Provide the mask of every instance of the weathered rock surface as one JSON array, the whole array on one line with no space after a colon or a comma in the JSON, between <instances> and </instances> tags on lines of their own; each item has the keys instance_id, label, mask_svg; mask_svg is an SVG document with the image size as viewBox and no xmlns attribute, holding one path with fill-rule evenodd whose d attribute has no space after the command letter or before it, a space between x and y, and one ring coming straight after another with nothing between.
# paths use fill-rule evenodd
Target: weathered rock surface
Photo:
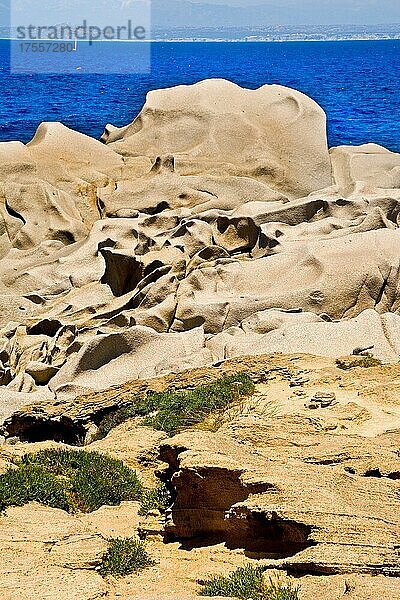
<instances>
[{"instance_id":1,"label":"weathered rock surface","mask_svg":"<svg viewBox=\"0 0 400 600\"><path fill-rule=\"evenodd\" d=\"M30 144L0 143L0 422L9 442L0 446L0 471L12 467L14 458L47 444L91 442L103 416L132 402L134 395L151 390L178 389L216 380L221 374L247 370L257 383L257 393L242 407L230 407L216 432L193 430L171 439L129 420L89 447L118 456L137 470L145 484L155 485L154 471L160 468L175 497L165 528L166 545L154 532L158 528L140 521L135 502L78 517L34 505L9 510L0 517L0 585L4 598L92 599L104 597L140 600L194 599L198 580L256 560L295 577L300 584L299 600L384 598L399 600L399 366L339 370L331 359L368 352L385 363L398 363L400 354L400 156L374 144L328 150L323 109L301 93L276 85L248 91L223 80L213 80L150 93L141 114L124 128L107 127L101 143L55 123L42 123ZM151 531L149 543L160 564L146 572L111 584L100 577L94 567L109 535L134 535ZM305 353L331 358L312 358Z\"/></svg>"},{"instance_id":2,"label":"weathered rock surface","mask_svg":"<svg viewBox=\"0 0 400 600\"><path fill-rule=\"evenodd\" d=\"M0 576L2 595L8 600L33 600L39 598L46 600L66 599L77 600L95 600L105 597L107 587L101 576L94 570L107 546L106 539L84 524L77 518L57 509L49 508L33 503L24 507L10 508L0 518Z\"/></svg>"},{"instance_id":3,"label":"weathered rock surface","mask_svg":"<svg viewBox=\"0 0 400 600\"><path fill-rule=\"evenodd\" d=\"M346 146L334 148L331 153L332 163L335 182L342 189L350 188L355 185L357 181L362 181L374 188L397 189L400 187L400 158L398 154L393 153L378 145L374 144L366 144L361 146L352 148Z\"/></svg>"},{"instance_id":4,"label":"weathered rock surface","mask_svg":"<svg viewBox=\"0 0 400 600\"><path fill-rule=\"evenodd\" d=\"M313 101L295 90L274 85L249 91L224 80L210 80L187 86L150 92L143 110L131 124L122 128L107 127L101 143L56 123L41 123L31 143L8 142L0 144L0 346L1 421L9 417L31 397L33 403L53 397L53 401L127 382L244 355L274 352L306 352L329 356L349 354L360 345L385 362L397 362L400 354L399 297L399 219L400 203L399 156L377 145L335 148L328 152L323 110Z\"/></svg>"},{"instance_id":5,"label":"weathered rock surface","mask_svg":"<svg viewBox=\"0 0 400 600\"><path fill-rule=\"evenodd\" d=\"M398 454L400 409L397 394L398 382L394 378L392 390L388 380L398 372L378 367L364 377L363 368L339 375L325 363L285 359L287 367L264 369L264 382L258 385L256 395L243 407L234 410L217 432L189 431L161 443L161 457L167 464L163 477L174 492L175 501L169 513L165 529L167 541L179 541L184 549L224 546L233 550L241 549L248 558L262 560L271 568L283 569L295 576L300 588L299 599L310 599L318 596L335 599L350 597L367 599L384 594L397 599L400 570L398 543L400 530L399 511L400 458ZM306 399L329 397L330 402L310 410ZM291 387L293 382L302 380L298 387ZM308 363L309 368L293 372ZM384 424L384 413L391 415ZM389 388L383 393L386 380Z\"/></svg>"},{"instance_id":6,"label":"weathered rock surface","mask_svg":"<svg viewBox=\"0 0 400 600\"><path fill-rule=\"evenodd\" d=\"M135 326L124 331L95 336L86 342L82 347L60 370L52 379L50 386L59 396L62 391L63 386L67 386L67 394L71 393L71 381L83 392L87 389L103 389L105 380L108 387L126 382L128 372L131 379L142 379L147 375L155 375L181 369L198 366L212 362L211 353L205 348L204 334L201 328L182 333L160 334L149 328Z\"/></svg>"},{"instance_id":7,"label":"weathered rock surface","mask_svg":"<svg viewBox=\"0 0 400 600\"><path fill-rule=\"evenodd\" d=\"M287 449L283 447L281 461L277 449L273 447L273 459L270 455L271 440L257 446L257 454L219 434L184 434L163 445L161 455L175 471L171 481L177 495L166 531L168 536L189 542L209 544L224 541L229 548L243 548L251 555L277 560L289 570L314 574L354 572L400 576L400 569L397 545L400 524L396 516L399 508L398 483L390 475L373 481L362 473L356 473L357 458L351 459L351 440L337 439L335 451L329 459L318 447L318 437L323 445L333 445L326 434L319 436L316 426L309 436L315 446L307 449L306 456L291 456ZM395 451L387 457L381 455L380 443L365 443L362 451L359 443L357 452L365 452L372 464L390 460L395 473L400 467L399 459ZM286 445L294 444L295 436L290 434L291 420L287 419L283 425L287 432ZM273 420L266 420L256 431L260 440L263 425L266 430L273 427ZM222 486L225 492L222 498L219 492ZM247 424L251 431L253 423Z\"/></svg>"},{"instance_id":8,"label":"weathered rock surface","mask_svg":"<svg viewBox=\"0 0 400 600\"><path fill-rule=\"evenodd\" d=\"M399 538L400 444L400 366L396 365L339 369L333 359L300 355L276 355L243 357L226 361L218 367L205 367L124 385L71 400L67 398L52 406L53 414L87 415L96 408L122 404L140 391L188 388L215 380L225 374L246 370L257 384L255 393L224 411L215 422L207 422L172 438L143 426L133 418L115 428L103 439L89 444L88 449L111 454L136 469L145 486L156 485L155 470L172 490L174 501L164 522L156 517L138 517L138 502L127 502L118 507L103 507L94 513L73 516L36 505L9 509L1 517L0 552L1 556L0 587L13 599L13 584L21 589L21 598L48 597L60 600L105 597L127 600L195 600L200 580L227 573L250 562L267 566L266 578L276 573L300 586L299 600L398 599L400 576ZM146 539L148 551L158 563L142 573L115 580L101 580L94 567L105 538L139 534ZM24 453L58 445L54 442L24 443L0 444L0 469L4 469ZM44 578L55 585L57 594L43 585Z\"/></svg>"},{"instance_id":9,"label":"weathered rock surface","mask_svg":"<svg viewBox=\"0 0 400 600\"><path fill-rule=\"evenodd\" d=\"M117 152L129 156L147 156L152 160L161 155L171 155L175 157L180 172L209 173L215 175L227 174L240 177L247 176L261 181L285 194L298 197L330 185L331 181L331 167L327 152L325 132L325 115L317 104L299 92L280 86L264 86L256 90L244 90L235 84L222 80L208 80L194 85L150 92L140 116L130 125L121 129L107 129L102 139ZM154 139L155 129L158 133Z\"/></svg>"}]
</instances>

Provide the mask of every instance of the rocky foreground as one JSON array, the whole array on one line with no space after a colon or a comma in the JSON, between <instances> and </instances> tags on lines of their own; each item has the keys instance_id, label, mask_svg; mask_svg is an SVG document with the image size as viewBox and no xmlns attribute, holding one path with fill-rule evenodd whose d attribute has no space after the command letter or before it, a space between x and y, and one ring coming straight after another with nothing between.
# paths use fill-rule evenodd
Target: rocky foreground
<instances>
[{"instance_id":1,"label":"rocky foreground","mask_svg":"<svg viewBox=\"0 0 400 600\"><path fill-rule=\"evenodd\" d=\"M118 456L137 468L143 478L154 480L154 470L164 468L177 497L166 523L138 523L136 503L101 509L89 518L37 505L9 509L0 519L0 588L7 599L93 599L101 597L135 599L191 598L197 589L197 579L255 560L301 580L300 599L399 599L399 471L400 411L397 379L400 350L400 156L374 144L327 149L325 114L317 104L299 92L275 85L249 91L223 80L208 80L195 85L151 92L138 118L125 128L106 127L101 143L56 123L42 123L31 143L0 143L1 219L0 244L0 417L4 471L12 458L56 442L83 444ZM190 430L171 438L132 422L113 430L104 440L94 442L101 419L154 386L180 388L244 369L257 381L257 392L213 431ZM111 528L124 535L144 530L161 562L144 573L109 584L92 568ZM368 353L374 368L338 369L335 358Z\"/></svg>"},{"instance_id":2,"label":"rocky foreground","mask_svg":"<svg viewBox=\"0 0 400 600\"><path fill-rule=\"evenodd\" d=\"M136 470L145 485L155 485L157 472L173 492L174 503L164 517L155 512L144 518L139 515L137 501L101 508L88 514L71 514L34 503L8 508L0 519L0 586L5 600L91 600L102 598L129 600L196 600L200 582L213 575L224 575L248 563L265 565L267 577L279 574L281 581L291 581L300 586L297 600L361 600L398 600L400 585L400 455L400 366L356 366L343 371L332 359L298 355L232 358L217 368L203 368L141 382L147 390L186 389L215 380L226 374L246 371L256 384L254 392L217 416L217 420L186 430L171 438L132 419L112 429L105 438L88 444L82 452L93 450L119 458ZM102 578L96 567L110 537L140 535L157 564L140 573L120 578ZM7 470L23 454L61 445L54 442L20 443L0 445L0 472ZM88 406L110 402L111 392L98 392L75 403ZM126 402L137 394L136 384L128 384L123 388L119 402Z\"/></svg>"}]
</instances>

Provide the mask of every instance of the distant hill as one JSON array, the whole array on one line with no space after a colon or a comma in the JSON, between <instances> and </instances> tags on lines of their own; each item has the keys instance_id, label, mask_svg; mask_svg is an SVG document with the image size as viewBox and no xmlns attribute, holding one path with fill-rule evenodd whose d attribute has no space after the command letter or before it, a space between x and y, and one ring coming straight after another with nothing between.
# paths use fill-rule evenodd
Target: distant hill
<instances>
[{"instance_id":1,"label":"distant hill","mask_svg":"<svg viewBox=\"0 0 400 600\"><path fill-rule=\"evenodd\" d=\"M383 0L379 2L372 0L366 0L362 3L345 0L321 0L317 4L310 0L287 0L275 5L270 2L244 6L230 6L228 0L226 4L213 4L209 2L192 2L188 0L152 0L152 19L153 27L160 28L183 27L187 26L196 27L223 27L260 25L337 24L375 24L400 22L400 0Z\"/></svg>"},{"instance_id":2,"label":"distant hill","mask_svg":"<svg viewBox=\"0 0 400 600\"><path fill-rule=\"evenodd\" d=\"M285 22L294 23L293 17L287 9L265 4L245 7L204 3L194 3L187 0L152 0L152 25L156 28L169 28L189 26L194 27L230 27L239 25L248 26L256 24L277 24Z\"/></svg>"},{"instance_id":3,"label":"distant hill","mask_svg":"<svg viewBox=\"0 0 400 600\"><path fill-rule=\"evenodd\" d=\"M250 1L243 0L242 5L236 0L226 0L222 3L214 3L210 0L88 0L84 3L80 0L48 0L44 3L40 0L32 0L27 5L26 0L14 0L8 8L0 1L0 25L15 27L26 22L45 25L63 22L78 24L85 20L92 25L124 25L129 18L137 24L147 25L150 9L152 14L152 29L192 28L215 27L220 28L265 26L324 25L345 24L367 25L400 23L400 0L335 0L282 0ZM11 7L11 23L9 17Z\"/></svg>"}]
</instances>

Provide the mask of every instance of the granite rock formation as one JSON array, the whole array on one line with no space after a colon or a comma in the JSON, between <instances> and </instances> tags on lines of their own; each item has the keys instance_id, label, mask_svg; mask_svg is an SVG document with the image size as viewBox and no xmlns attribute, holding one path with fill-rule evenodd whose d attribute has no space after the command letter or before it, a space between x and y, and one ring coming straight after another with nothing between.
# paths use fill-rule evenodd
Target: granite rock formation
<instances>
[{"instance_id":1,"label":"granite rock formation","mask_svg":"<svg viewBox=\"0 0 400 600\"><path fill-rule=\"evenodd\" d=\"M107 125L101 143L56 123L41 123L31 143L0 143L1 226L0 237L0 340L1 420L27 404L67 398L131 381L213 363L236 356L274 352L306 352L334 357L351 354L356 347L367 348L383 362L397 362L400 353L399 234L400 188L400 156L373 144L327 149L325 113L313 100L294 90L272 85L249 91L224 80L211 80L188 86L150 92L142 111L130 125L120 128Z\"/></svg>"}]
</instances>

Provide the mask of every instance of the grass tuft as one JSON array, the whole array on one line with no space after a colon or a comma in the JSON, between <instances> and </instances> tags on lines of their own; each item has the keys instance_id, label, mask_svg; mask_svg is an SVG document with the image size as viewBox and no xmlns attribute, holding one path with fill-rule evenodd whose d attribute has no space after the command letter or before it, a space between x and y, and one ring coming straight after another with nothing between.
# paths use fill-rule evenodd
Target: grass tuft
<instances>
[{"instance_id":1,"label":"grass tuft","mask_svg":"<svg viewBox=\"0 0 400 600\"><path fill-rule=\"evenodd\" d=\"M254 600L258 600L262 591L263 575L265 568L261 566L254 567L248 564L247 566L240 568L226 576L217 576L204 583L199 593L200 596L221 596L234 597L243 600L247 600L251 598Z\"/></svg>"},{"instance_id":2,"label":"grass tuft","mask_svg":"<svg viewBox=\"0 0 400 600\"><path fill-rule=\"evenodd\" d=\"M258 566L246 565L229 574L228 576L217 576L208 581L204 582L198 595L212 597L216 596L229 597L233 597L243 600L298 600L298 589L289 584L270 581L266 583L264 575L266 569L262 566Z\"/></svg>"},{"instance_id":3,"label":"grass tuft","mask_svg":"<svg viewBox=\"0 0 400 600\"><path fill-rule=\"evenodd\" d=\"M347 370L358 367L365 368L370 368L380 366L383 364L379 359L374 358L371 354L363 356L353 360L345 359L336 359L336 366L343 370Z\"/></svg>"},{"instance_id":4,"label":"grass tuft","mask_svg":"<svg viewBox=\"0 0 400 600\"><path fill-rule=\"evenodd\" d=\"M265 585L264 591L264 595L261 600L299 600L298 592L300 588L294 586L290 583L286 584L278 583L270 581L269 584Z\"/></svg>"},{"instance_id":5,"label":"grass tuft","mask_svg":"<svg viewBox=\"0 0 400 600\"><path fill-rule=\"evenodd\" d=\"M147 490L146 489L143 493L139 515L144 516L148 515L152 510L158 510L161 514L165 513L167 509L172 505L172 499L170 493L165 485L161 485L156 488Z\"/></svg>"},{"instance_id":6,"label":"grass tuft","mask_svg":"<svg viewBox=\"0 0 400 600\"><path fill-rule=\"evenodd\" d=\"M150 557L145 548L144 543L133 538L116 538L109 540L108 550L103 556L99 571L103 577L108 575L119 576L125 576L139 571L154 565L155 561Z\"/></svg>"},{"instance_id":7,"label":"grass tuft","mask_svg":"<svg viewBox=\"0 0 400 600\"><path fill-rule=\"evenodd\" d=\"M91 512L105 505L117 505L126 500L141 500L143 488L135 472L117 459L94 452L58 449L47 449L34 454L25 455L17 468L9 471L0 477L0 510L12 505L22 505L30 501L35 501L71 512L79 511Z\"/></svg>"},{"instance_id":8,"label":"grass tuft","mask_svg":"<svg viewBox=\"0 0 400 600\"><path fill-rule=\"evenodd\" d=\"M94 440L97 440L105 438L111 430L130 419L138 416L136 407L133 404L132 406L121 408L114 411L105 416L101 421L98 427Z\"/></svg>"},{"instance_id":9,"label":"grass tuft","mask_svg":"<svg viewBox=\"0 0 400 600\"><path fill-rule=\"evenodd\" d=\"M251 394L254 390L254 385L249 376L244 373L233 374L207 385L199 386L193 390L175 392L169 391L158 393L151 393L142 398L137 398L132 406L119 409L108 415L100 422L96 439L100 439L109 433L112 428L131 418L140 417L145 417L143 424L173 435L184 429L202 422L214 412L223 409L241 397Z\"/></svg>"},{"instance_id":10,"label":"grass tuft","mask_svg":"<svg viewBox=\"0 0 400 600\"><path fill-rule=\"evenodd\" d=\"M191 391L181 392L166 392L154 395L152 399L155 413L146 418L144 423L156 429L164 431L169 434L173 435L186 428L200 423L215 411L221 410L240 397L248 395L254 391L254 384L246 373L239 373L232 376L228 376L208 385L200 386Z\"/></svg>"}]
</instances>

